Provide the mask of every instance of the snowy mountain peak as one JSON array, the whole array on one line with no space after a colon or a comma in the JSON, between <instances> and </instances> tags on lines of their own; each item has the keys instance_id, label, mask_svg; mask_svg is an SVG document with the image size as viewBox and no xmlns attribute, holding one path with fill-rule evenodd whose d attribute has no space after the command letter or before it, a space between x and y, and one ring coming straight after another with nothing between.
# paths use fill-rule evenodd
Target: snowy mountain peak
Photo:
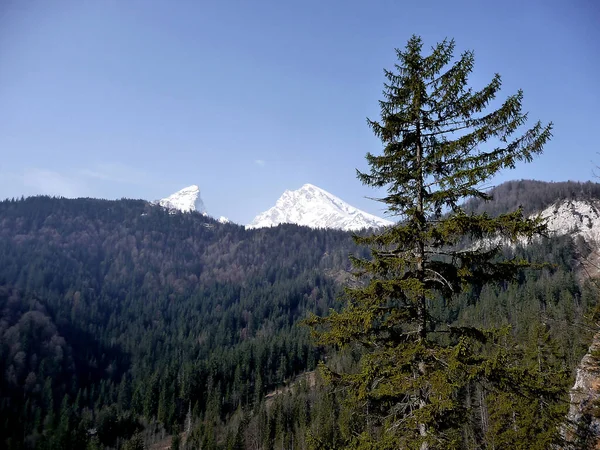
<instances>
[{"instance_id":1,"label":"snowy mountain peak","mask_svg":"<svg viewBox=\"0 0 600 450\"><path fill-rule=\"evenodd\" d=\"M206 209L200 195L200 188L196 185L192 185L158 201L159 205L168 209L184 212L189 212L196 211L206 215Z\"/></svg>"},{"instance_id":2,"label":"snowy mountain peak","mask_svg":"<svg viewBox=\"0 0 600 450\"><path fill-rule=\"evenodd\" d=\"M317 228L333 228L348 231L372 227L392 226L393 222L380 218L360 210L350 205L339 198L320 188L311 184L305 184L299 189L294 191L286 190L277 201L275 206L257 216L246 228L256 228L276 226L282 223L292 223Z\"/></svg>"}]
</instances>

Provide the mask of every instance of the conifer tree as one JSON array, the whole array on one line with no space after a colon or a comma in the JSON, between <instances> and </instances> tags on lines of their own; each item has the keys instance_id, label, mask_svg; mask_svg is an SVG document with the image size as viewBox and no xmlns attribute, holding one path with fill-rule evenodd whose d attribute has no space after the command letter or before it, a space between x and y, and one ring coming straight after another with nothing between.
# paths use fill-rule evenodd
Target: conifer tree
<instances>
[{"instance_id":1,"label":"conifer tree","mask_svg":"<svg viewBox=\"0 0 600 450\"><path fill-rule=\"evenodd\" d=\"M471 415L465 393L479 380L510 386L517 371L510 370L509 346L491 345L495 339L506 340L506 334L470 327L451 326L434 315L459 293L493 283L509 280L530 263L518 258L502 259L502 243L530 238L545 231L541 220L526 218L520 210L494 216L465 212L462 206L469 198L489 199L484 186L500 170L513 168L518 161L531 162L551 136L552 124L537 123L522 132L528 116L522 110L522 91L508 97L497 109L489 110L502 85L498 73L481 91L468 87L468 78L474 67L474 53L468 50L454 60L455 41L447 39L436 45L428 56L422 53L422 39L414 35L403 50L397 50L395 69L386 72L380 119L367 122L383 145L383 155L366 154L370 172L357 174L360 181L385 193L379 200L398 223L367 236L355 236L356 242L371 248L371 258L351 258L359 282L346 290L346 307L325 317L312 316L308 321L321 344L362 348L358 371L338 373L323 365L324 376L346 391L347 418L345 448L376 449L438 449L465 448L465 425ZM561 393L525 380L523 386L516 386L523 395L529 393L543 399ZM484 241L490 245L472 245Z\"/></svg>"}]
</instances>

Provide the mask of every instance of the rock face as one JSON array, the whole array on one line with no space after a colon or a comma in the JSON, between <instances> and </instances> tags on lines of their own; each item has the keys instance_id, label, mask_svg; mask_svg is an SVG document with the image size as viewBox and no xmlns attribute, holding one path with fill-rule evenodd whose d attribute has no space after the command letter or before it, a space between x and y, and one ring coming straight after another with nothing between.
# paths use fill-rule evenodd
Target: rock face
<instances>
[{"instance_id":1,"label":"rock face","mask_svg":"<svg viewBox=\"0 0 600 450\"><path fill-rule=\"evenodd\" d=\"M584 270L580 271L581 280L591 277L595 278L600 276L600 199L588 199L586 200L565 200L558 202L541 212L541 216L546 219L549 233L559 235L569 235L575 238L581 248L585 248L585 255L576 262Z\"/></svg>"},{"instance_id":2,"label":"rock face","mask_svg":"<svg viewBox=\"0 0 600 450\"><path fill-rule=\"evenodd\" d=\"M350 231L373 227L381 227L393 225L391 221L383 219L360 210L350 205L339 198L311 184L306 184L299 189L294 191L286 190L273 207L257 216L246 228L256 228L276 226L283 223L292 223L317 228L332 228Z\"/></svg>"},{"instance_id":3,"label":"rock face","mask_svg":"<svg viewBox=\"0 0 600 450\"><path fill-rule=\"evenodd\" d=\"M565 200L552 205L541 212L541 216L547 219L548 230L552 233L561 234L571 234L573 237L580 236L587 241L591 241L600 242L600 200Z\"/></svg>"},{"instance_id":4,"label":"rock face","mask_svg":"<svg viewBox=\"0 0 600 450\"><path fill-rule=\"evenodd\" d=\"M539 212L531 215L530 218L534 218L540 216L545 220L547 227L547 232L549 236L557 236L566 235L583 240L589 248L591 256L587 258L600 258L597 250L600 248L600 200L596 199L588 199L586 200L563 200L559 201ZM483 239L475 244L475 248L490 248L499 244L510 246L515 244L503 238L497 237ZM525 237L518 241L523 245L527 245L528 241Z\"/></svg>"},{"instance_id":5,"label":"rock face","mask_svg":"<svg viewBox=\"0 0 600 450\"><path fill-rule=\"evenodd\" d=\"M577 369L575 384L570 393L570 406L567 424L564 433L567 441L575 445L578 440L585 439L588 445L582 448L589 448L600 449L600 419L592 414L592 409L598 409L596 402L600 401L600 333L596 333L588 352L582 360ZM571 448L567 446L563 448Z\"/></svg>"},{"instance_id":6,"label":"rock face","mask_svg":"<svg viewBox=\"0 0 600 450\"><path fill-rule=\"evenodd\" d=\"M200 195L200 188L196 185L192 185L158 201L159 205L168 209L183 212L191 212L196 211L206 215L206 209Z\"/></svg>"},{"instance_id":7,"label":"rock face","mask_svg":"<svg viewBox=\"0 0 600 450\"><path fill-rule=\"evenodd\" d=\"M600 417L595 417L599 413L600 401L600 331L594 337L587 353L583 358L577 368L575 382L570 393L570 406L566 424L562 431L567 443L562 449L600 449ZM545 218L550 234L563 235L569 235L583 240L590 251L586 258L579 262L585 270L585 277L598 275L600 256L600 200L594 199L585 200L565 200L558 202L542 211L541 216Z\"/></svg>"}]
</instances>

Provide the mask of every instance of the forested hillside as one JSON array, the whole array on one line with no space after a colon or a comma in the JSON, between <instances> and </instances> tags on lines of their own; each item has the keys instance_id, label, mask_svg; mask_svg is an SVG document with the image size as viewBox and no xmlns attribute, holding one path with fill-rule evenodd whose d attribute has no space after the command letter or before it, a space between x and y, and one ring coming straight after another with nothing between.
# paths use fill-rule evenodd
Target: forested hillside
<instances>
[{"instance_id":1,"label":"forested hillside","mask_svg":"<svg viewBox=\"0 0 600 450\"><path fill-rule=\"evenodd\" d=\"M174 214L143 201L125 200L34 198L0 201L0 440L6 449L137 448L165 439L175 447L225 449L318 448L320 442L336 443L348 418L338 416L339 395L322 386L318 376L299 377L324 357L338 365L352 366L356 354L338 354L312 345L307 327L297 325L310 312L325 316L349 278L348 253L366 256L366 251L355 246L349 233L285 225L269 229L247 230L234 224L222 224L199 214ZM578 282L573 262L581 256L575 244L566 236L513 250L529 259L553 264L544 270L527 270L517 282L463 295L440 313L448 323L512 326L511 332L522 345L523 362L534 364L539 360L535 348L552 353L547 363L571 376L590 339L585 317L595 303L595 292ZM525 209L550 200L522 198ZM264 396L287 385L278 395ZM599 185L589 185L592 196ZM588 185L578 185L585 194Z\"/></svg>"},{"instance_id":2,"label":"forested hillside","mask_svg":"<svg viewBox=\"0 0 600 450\"><path fill-rule=\"evenodd\" d=\"M339 290L335 280L346 275L348 252L357 251L348 234L337 231L309 229L291 225L249 232L234 224L221 224L199 214L173 214L142 201L71 200L39 197L0 203L1 354L2 435L9 448L48 446L55 448L80 448L95 427L100 444L113 446L140 428L137 417L155 418L169 430L184 419L190 407L197 418L212 406L216 417L225 416L314 365L318 355L309 341L307 330L294 326L310 310L324 315Z\"/></svg>"}]
</instances>

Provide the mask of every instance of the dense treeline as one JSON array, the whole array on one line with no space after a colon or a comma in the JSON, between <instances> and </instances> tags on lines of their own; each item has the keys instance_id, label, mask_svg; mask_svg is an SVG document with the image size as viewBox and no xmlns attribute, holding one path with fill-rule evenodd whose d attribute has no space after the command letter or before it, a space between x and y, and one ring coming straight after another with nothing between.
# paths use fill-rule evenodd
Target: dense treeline
<instances>
[{"instance_id":1,"label":"dense treeline","mask_svg":"<svg viewBox=\"0 0 600 450\"><path fill-rule=\"evenodd\" d=\"M222 224L199 214L173 214L142 201L73 200L36 197L0 202L0 439L4 449L143 448L163 439L176 448L227 449L318 448L320 443L339 444L350 419L339 414L343 393L331 391L312 370L324 355L331 364L349 367L358 359L354 353L337 354L313 347L307 329L296 324L310 311L323 316L335 303L341 285L348 277L348 253L367 254L355 246L347 233L285 225L270 229L246 230L234 224ZM540 351L552 353L548 363L571 374L590 338L583 317L596 300L591 289L582 286L574 269L580 251L570 238L559 238L515 250L533 260L551 262L553 267L525 272L517 282L462 295L443 315L448 323L496 325L511 325L511 333L522 345L523 361L536 362ZM496 430L499 439L523 429ZM504 412L489 410L490 421Z\"/></svg>"},{"instance_id":2,"label":"dense treeline","mask_svg":"<svg viewBox=\"0 0 600 450\"><path fill-rule=\"evenodd\" d=\"M142 201L67 200L36 197L24 200L0 202L0 283L5 286L2 292L2 436L9 447L80 448L80 441L94 437L102 445L115 446L143 427L139 420L157 421L170 432L191 411L196 418L208 414L219 421L305 370L313 368L318 357L305 329L293 325L309 311L325 313L339 291L335 279L345 276L348 252L357 251L348 234L329 230L315 230L289 225L267 230L246 231L235 224L221 224L199 214L173 214Z\"/></svg>"}]
</instances>

